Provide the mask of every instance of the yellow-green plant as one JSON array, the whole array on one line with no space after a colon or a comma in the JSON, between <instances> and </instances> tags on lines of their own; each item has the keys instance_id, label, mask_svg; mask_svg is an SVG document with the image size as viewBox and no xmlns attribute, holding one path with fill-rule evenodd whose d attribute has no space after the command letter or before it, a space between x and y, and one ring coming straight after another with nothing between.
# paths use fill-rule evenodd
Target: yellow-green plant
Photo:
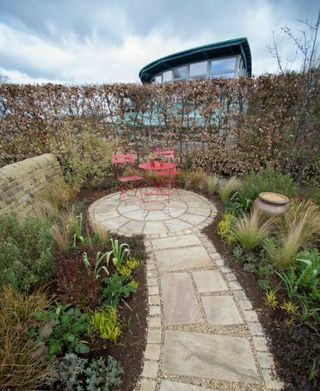
<instances>
[{"instance_id":1,"label":"yellow-green plant","mask_svg":"<svg viewBox=\"0 0 320 391\"><path fill-rule=\"evenodd\" d=\"M279 307L289 314L297 314L299 308L296 304L291 301L284 301L282 305Z\"/></svg>"},{"instance_id":2,"label":"yellow-green plant","mask_svg":"<svg viewBox=\"0 0 320 391\"><path fill-rule=\"evenodd\" d=\"M35 389L51 377L49 363L41 357L40 352L35 342L30 336L29 332L30 328L34 326L36 321L33 317L35 311L42 310L49 306L50 302L43 290L36 290L30 295L16 292L10 287L6 287L1 290L0 303L0 389L28 390Z\"/></svg>"},{"instance_id":3,"label":"yellow-green plant","mask_svg":"<svg viewBox=\"0 0 320 391\"><path fill-rule=\"evenodd\" d=\"M230 213L225 213L222 218L218 225L217 230L218 233L221 237L227 244L231 245L236 243L236 238L232 230L233 226L234 225L236 221L236 217Z\"/></svg>"},{"instance_id":4,"label":"yellow-green plant","mask_svg":"<svg viewBox=\"0 0 320 391\"><path fill-rule=\"evenodd\" d=\"M139 265L139 261L135 259L129 259L124 265L120 266L117 270L120 275L126 279L129 279L133 273L137 268Z\"/></svg>"},{"instance_id":5,"label":"yellow-green plant","mask_svg":"<svg viewBox=\"0 0 320 391\"><path fill-rule=\"evenodd\" d=\"M260 214L256 212L253 212L248 215L246 215L238 219L234 226L232 230L237 240L241 245L245 249L250 251L257 247L262 241L269 233L272 227L272 221L263 219Z\"/></svg>"},{"instance_id":6,"label":"yellow-green plant","mask_svg":"<svg viewBox=\"0 0 320 391\"><path fill-rule=\"evenodd\" d=\"M224 205L225 204L229 201L229 200L232 194L240 189L242 183L239 179L234 176L222 183L218 192L220 198Z\"/></svg>"},{"instance_id":7,"label":"yellow-green plant","mask_svg":"<svg viewBox=\"0 0 320 391\"><path fill-rule=\"evenodd\" d=\"M278 305L278 301L276 296L276 292L273 290L269 290L265 295L265 303L269 306L274 310L276 309Z\"/></svg>"},{"instance_id":8,"label":"yellow-green plant","mask_svg":"<svg viewBox=\"0 0 320 391\"><path fill-rule=\"evenodd\" d=\"M97 310L91 315L89 321L90 325L89 330L89 334L93 334L97 332L101 338L106 340L110 340L115 343L121 334L120 325L116 308L112 307L108 307L102 311Z\"/></svg>"},{"instance_id":9,"label":"yellow-green plant","mask_svg":"<svg viewBox=\"0 0 320 391\"><path fill-rule=\"evenodd\" d=\"M218 176L214 174L215 175L209 175L206 179L206 188L207 194L211 196L212 195L216 192L217 186L218 186L219 178Z\"/></svg>"}]
</instances>

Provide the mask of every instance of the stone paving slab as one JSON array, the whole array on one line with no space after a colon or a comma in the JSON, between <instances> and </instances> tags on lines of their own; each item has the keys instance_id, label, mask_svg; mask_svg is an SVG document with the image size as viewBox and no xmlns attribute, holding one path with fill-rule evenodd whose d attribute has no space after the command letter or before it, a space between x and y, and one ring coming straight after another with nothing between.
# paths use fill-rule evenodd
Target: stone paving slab
<instances>
[{"instance_id":1,"label":"stone paving slab","mask_svg":"<svg viewBox=\"0 0 320 391\"><path fill-rule=\"evenodd\" d=\"M182 383L175 382L169 381L162 381L160 387L160 391L210 391L209 389L193 385ZM210 390L213 391L215 390Z\"/></svg>"},{"instance_id":2,"label":"stone paving slab","mask_svg":"<svg viewBox=\"0 0 320 391\"><path fill-rule=\"evenodd\" d=\"M171 237L158 239L154 239L152 242L153 248L156 250L161 250L171 248L176 248L190 246L197 245L201 245L201 243L197 236L193 234L189 234L191 235L186 235L178 237Z\"/></svg>"},{"instance_id":3,"label":"stone paving slab","mask_svg":"<svg viewBox=\"0 0 320 391\"><path fill-rule=\"evenodd\" d=\"M225 325L242 324L243 322L239 312L235 303L232 296L209 296L202 298L203 305L206 315L208 322L215 325Z\"/></svg>"},{"instance_id":4,"label":"stone paving slab","mask_svg":"<svg viewBox=\"0 0 320 391\"><path fill-rule=\"evenodd\" d=\"M193 324L202 322L203 320L194 290L190 276L186 273L170 273L163 276L161 282L163 297L165 323L168 325L183 324Z\"/></svg>"},{"instance_id":5,"label":"stone paving slab","mask_svg":"<svg viewBox=\"0 0 320 391\"><path fill-rule=\"evenodd\" d=\"M156 261L160 272L164 272L182 270L196 268L215 266L212 260L210 260L209 256L205 249L201 246L192 246L194 247L168 249L164 250L158 250L155 254Z\"/></svg>"},{"instance_id":6,"label":"stone paving slab","mask_svg":"<svg viewBox=\"0 0 320 391\"><path fill-rule=\"evenodd\" d=\"M222 276L222 274L217 270L206 270L204 271L197 271L192 273L194 279L199 293L204 293L222 291L228 290L228 287Z\"/></svg>"},{"instance_id":7,"label":"stone paving slab","mask_svg":"<svg viewBox=\"0 0 320 391\"><path fill-rule=\"evenodd\" d=\"M250 344L245 338L219 335L179 332L180 331L167 331L165 335L163 369L165 373L183 376L190 376L204 378L239 382L254 383L258 383L258 375Z\"/></svg>"}]
</instances>

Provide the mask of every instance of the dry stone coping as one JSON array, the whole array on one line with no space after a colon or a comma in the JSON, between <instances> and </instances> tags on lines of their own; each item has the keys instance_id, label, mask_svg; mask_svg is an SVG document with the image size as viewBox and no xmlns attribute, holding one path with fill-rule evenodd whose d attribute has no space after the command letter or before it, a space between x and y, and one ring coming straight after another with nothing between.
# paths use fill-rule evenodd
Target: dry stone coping
<instances>
[{"instance_id":1,"label":"dry stone coping","mask_svg":"<svg viewBox=\"0 0 320 391\"><path fill-rule=\"evenodd\" d=\"M109 231L129 236L140 233L144 234L148 258L146 264L149 308L147 342L144 358L144 367L135 391L161 391L260 390L282 389L283 383L273 375L274 367L273 358L268 348L268 343L257 315L235 275L201 230L212 222L217 213L216 206L205 198L189 191L180 190L170 195L169 201L162 196L157 196L147 204L141 203L134 192L128 192L126 203L121 199L119 193L106 196L92 204L89 209L89 216L92 223L102 225Z\"/></svg>"}]
</instances>

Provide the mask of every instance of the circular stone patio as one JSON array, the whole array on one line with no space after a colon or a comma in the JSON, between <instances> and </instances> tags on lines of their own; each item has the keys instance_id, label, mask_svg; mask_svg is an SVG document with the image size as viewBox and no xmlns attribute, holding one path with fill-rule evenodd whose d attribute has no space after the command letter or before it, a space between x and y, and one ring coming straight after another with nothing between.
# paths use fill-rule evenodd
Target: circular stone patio
<instances>
[{"instance_id":1,"label":"circular stone patio","mask_svg":"<svg viewBox=\"0 0 320 391\"><path fill-rule=\"evenodd\" d=\"M182 231L189 231L195 228L200 229L211 223L216 214L216 207L204 197L189 191L183 190L170 190L169 197L164 194L152 195L145 195L153 191L149 187L142 190L142 198L139 192L136 196L133 191L125 192L125 199L120 198L120 193L114 193L106 196L96 201L90 206L89 211L90 220L93 225L102 225L109 231L124 235L143 234L148 237L152 237L160 235L165 236L171 233L178 233Z\"/></svg>"}]
</instances>

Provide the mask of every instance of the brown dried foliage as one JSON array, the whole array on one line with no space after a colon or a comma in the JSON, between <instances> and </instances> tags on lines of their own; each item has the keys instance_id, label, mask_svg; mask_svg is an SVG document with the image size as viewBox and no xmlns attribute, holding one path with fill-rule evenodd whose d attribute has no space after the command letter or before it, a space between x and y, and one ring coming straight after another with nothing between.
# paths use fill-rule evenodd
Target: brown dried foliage
<instances>
[{"instance_id":1,"label":"brown dried foliage","mask_svg":"<svg viewBox=\"0 0 320 391\"><path fill-rule=\"evenodd\" d=\"M186 167L203 168L207 171L223 174L244 174L252 170L258 170L268 163L286 173L291 172L299 177L320 175L317 157L320 150L319 120L320 104L318 82L309 87L307 74L292 74L262 76L258 78L231 80L219 80L184 83L169 83L161 86L149 85L121 84L71 87L59 85L27 86L4 84L0 86L0 165L52 150L53 143L57 152L63 152L63 143L71 125L79 135L85 127L109 140L119 139L118 147L126 150L135 149L140 155L145 153L151 144L175 147L180 154L180 163ZM77 134L73 132L74 140Z\"/></svg>"}]
</instances>

